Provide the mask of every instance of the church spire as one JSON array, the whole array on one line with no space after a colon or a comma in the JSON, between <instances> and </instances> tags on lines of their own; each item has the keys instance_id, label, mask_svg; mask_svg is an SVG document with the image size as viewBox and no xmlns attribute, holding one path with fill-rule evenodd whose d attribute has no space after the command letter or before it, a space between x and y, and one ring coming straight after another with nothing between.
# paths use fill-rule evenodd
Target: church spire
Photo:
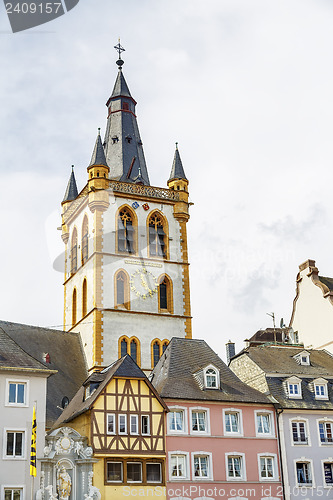
<instances>
[{"instance_id":1,"label":"church spire","mask_svg":"<svg viewBox=\"0 0 333 500\"><path fill-rule=\"evenodd\" d=\"M100 129L99 127L97 137L95 145L89 167L91 166L100 165L107 166L107 164L103 147L100 134Z\"/></svg>"},{"instance_id":2,"label":"church spire","mask_svg":"<svg viewBox=\"0 0 333 500\"><path fill-rule=\"evenodd\" d=\"M118 73L112 93L106 104L108 111L107 125L104 143L106 161L110 168L110 178L116 180L133 183L138 183L150 185L143 149L137 122L135 111L136 102L132 97L122 71L122 67L124 62L120 55L125 49L121 46L120 42L114 47L118 51L119 57L116 63L118 66Z\"/></svg>"},{"instance_id":3,"label":"church spire","mask_svg":"<svg viewBox=\"0 0 333 500\"><path fill-rule=\"evenodd\" d=\"M178 144L176 141L176 148L172 167L169 179L169 181L177 179L182 179L187 180L182 163L179 152L178 148Z\"/></svg>"},{"instance_id":4,"label":"church spire","mask_svg":"<svg viewBox=\"0 0 333 500\"><path fill-rule=\"evenodd\" d=\"M72 171L68 183L64 197L63 202L61 203L63 203L74 200L78 196L78 192L74 171L74 165L72 165Z\"/></svg>"}]
</instances>

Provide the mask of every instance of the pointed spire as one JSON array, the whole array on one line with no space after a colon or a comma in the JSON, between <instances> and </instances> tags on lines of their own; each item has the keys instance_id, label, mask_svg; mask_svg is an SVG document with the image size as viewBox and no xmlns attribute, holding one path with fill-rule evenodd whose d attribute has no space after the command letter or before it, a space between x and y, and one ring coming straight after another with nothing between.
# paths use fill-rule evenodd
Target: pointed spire
<instances>
[{"instance_id":1,"label":"pointed spire","mask_svg":"<svg viewBox=\"0 0 333 500\"><path fill-rule=\"evenodd\" d=\"M72 171L70 177L65 194L63 201L63 203L66 202L74 200L78 195L78 191L75 177L74 172L74 165L72 165Z\"/></svg>"},{"instance_id":2,"label":"pointed spire","mask_svg":"<svg viewBox=\"0 0 333 500\"><path fill-rule=\"evenodd\" d=\"M98 128L98 133L93 152L89 166L100 165L108 166L107 165L104 150L101 139L100 132L100 128Z\"/></svg>"},{"instance_id":3,"label":"pointed spire","mask_svg":"<svg viewBox=\"0 0 333 500\"><path fill-rule=\"evenodd\" d=\"M110 98L121 97L119 96L132 98L132 97L125 79L121 69L121 67L119 67L119 69L115 84Z\"/></svg>"},{"instance_id":4,"label":"pointed spire","mask_svg":"<svg viewBox=\"0 0 333 500\"><path fill-rule=\"evenodd\" d=\"M183 179L187 180L183 167L178 148L178 144L176 141L176 148L173 163L169 180L170 181L174 179Z\"/></svg>"}]
</instances>

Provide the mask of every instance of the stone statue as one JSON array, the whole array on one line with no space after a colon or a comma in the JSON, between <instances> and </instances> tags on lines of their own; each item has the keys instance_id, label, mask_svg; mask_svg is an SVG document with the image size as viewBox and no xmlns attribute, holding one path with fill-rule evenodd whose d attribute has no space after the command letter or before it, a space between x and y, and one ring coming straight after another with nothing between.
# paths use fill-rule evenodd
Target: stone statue
<instances>
[{"instance_id":1,"label":"stone statue","mask_svg":"<svg viewBox=\"0 0 333 500\"><path fill-rule=\"evenodd\" d=\"M45 490L48 491L49 495L49 500L58 500L58 495L53 493L53 485L50 485L46 487Z\"/></svg>"},{"instance_id":2,"label":"stone statue","mask_svg":"<svg viewBox=\"0 0 333 500\"><path fill-rule=\"evenodd\" d=\"M64 466L61 466L59 470L58 469L57 488L60 500L68 500L70 496L71 490L71 478L69 474Z\"/></svg>"}]
</instances>

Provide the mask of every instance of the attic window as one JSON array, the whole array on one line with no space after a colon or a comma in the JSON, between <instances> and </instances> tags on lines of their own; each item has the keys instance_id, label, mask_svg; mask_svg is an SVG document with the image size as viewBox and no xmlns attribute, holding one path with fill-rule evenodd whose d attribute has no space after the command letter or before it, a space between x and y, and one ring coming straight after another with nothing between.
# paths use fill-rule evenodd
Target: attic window
<instances>
[{"instance_id":1,"label":"attic window","mask_svg":"<svg viewBox=\"0 0 333 500\"><path fill-rule=\"evenodd\" d=\"M292 377L287 381L288 393L288 397L291 399L302 399L302 395L301 382L297 377Z\"/></svg>"},{"instance_id":2,"label":"attic window","mask_svg":"<svg viewBox=\"0 0 333 500\"><path fill-rule=\"evenodd\" d=\"M113 144L120 142L119 141L119 140L118 136L113 136L112 138Z\"/></svg>"},{"instance_id":3,"label":"attic window","mask_svg":"<svg viewBox=\"0 0 333 500\"><path fill-rule=\"evenodd\" d=\"M309 360L309 356L308 355L306 356L302 355L304 356L301 356L301 365L308 365L310 364Z\"/></svg>"},{"instance_id":4,"label":"attic window","mask_svg":"<svg viewBox=\"0 0 333 500\"><path fill-rule=\"evenodd\" d=\"M322 378L314 380L314 387L315 399L328 399L328 394L327 381L324 379L320 379Z\"/></svg>"},{"instance_id":5,"label":"attic window","mask_svg":"<svg viewBox=\"0 0 333 500\"><path fill-rule=\"evenodd\" d=\"M302 351L294 356L294 358L297 362L298 363L303 366L310 366L310 354L306 351Z\"/></svg>"},{"instance_id":6,"label":"attic window","mask_svg":"<svg viewBox=\"0 0 333 500\"><path fill-rule=\"evenodd\" d=\"M215 368L211 367L207 367L205 371L205 387L211 389L218 389L218 372Z\"/></svg>"},{"instance_id":7,"label":"attic window","mask_svg":"<svg viewBox=\"0 0 333 500\"><path fill-rule=\"evenodd\" d=\"M132 137L129 135L128 134L125 138L126 142L130 144L132 140Z\"/></svg>"},{"instance_id":8,"label":"attic window","mask_svg":"<svg viewBox=\"0 0 333 500\"><path fill-rule=\"evenodd\" d=\"M97 382L91 382L90 384L86 386L85 391L85 399L88 399L98 387L99 385L99 383Z\"/></svg>"}]
</instances>

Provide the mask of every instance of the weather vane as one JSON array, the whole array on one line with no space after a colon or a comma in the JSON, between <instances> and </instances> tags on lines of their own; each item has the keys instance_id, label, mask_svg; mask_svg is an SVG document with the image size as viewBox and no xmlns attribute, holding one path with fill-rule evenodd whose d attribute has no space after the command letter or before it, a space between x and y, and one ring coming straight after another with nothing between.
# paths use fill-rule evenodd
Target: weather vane
<instances>
[{"instance_id":1,"label":"weather vane","mask_svg":"<svg viewBox=\"0 0 333 500\"><path fill-rule=\"evenodd\" d=\"M121 46L120 41L120 37L118 40L118 44L115 46L114 47L117 51L119 55L119 59L121 59L121 53L125 51L125 49Z\"/></svg>"}]
</instances>

